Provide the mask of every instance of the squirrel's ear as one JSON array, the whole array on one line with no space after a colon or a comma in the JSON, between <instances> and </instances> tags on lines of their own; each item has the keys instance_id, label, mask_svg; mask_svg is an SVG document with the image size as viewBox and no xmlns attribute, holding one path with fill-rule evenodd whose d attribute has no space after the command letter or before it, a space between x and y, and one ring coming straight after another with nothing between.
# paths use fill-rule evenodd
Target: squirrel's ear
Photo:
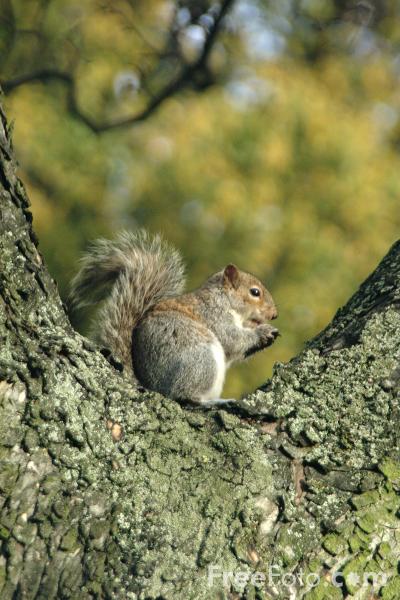
<instances>
[{"instance_id":1,"label":"squirrel's ear","mask_svg":"<svg viewBox=\"0 0 400 600\"><path fill-rule=\"evenodd\" d=\"M236 288L239 286L239 271L237 267L233 264L230 264L225 267L223 274L223 279L224 283L226 283Z\"/></svg>"}]
</instances>

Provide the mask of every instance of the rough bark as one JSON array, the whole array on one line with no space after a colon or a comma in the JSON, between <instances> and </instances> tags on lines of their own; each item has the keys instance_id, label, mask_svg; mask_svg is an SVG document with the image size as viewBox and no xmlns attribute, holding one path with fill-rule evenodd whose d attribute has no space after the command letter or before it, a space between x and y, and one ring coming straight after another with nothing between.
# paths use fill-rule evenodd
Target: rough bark
<instances>
[{"instance_id":1,"label":"rough bark","mask_svg":"<svg viewBox=\"0 0 400 600\"><path fill-rule=\"evenodd\" d=\"M400 242L393 246L383 261L327 328L290 364L277 364L270 382L230 410L192 410L162 396L134 388L124 377L118 364L71 328L54 283L42 261L32 229L26 194L16 175L10 135L4 113L0 112L0 541L0 595L1 599L104 598L117 599L308 598L370 597L371 588L355 580L366 572L384 572L389 581L378 580L376 587L386 600L400 597L399 575L400 535L399 464ZM266 582L259 586L262 577L241 585L240 572L266 574ZM306 588L304 572L321 575L319 585ZM344 572L344 585L336 588L330 580L336 569ZM224 583L217 570L234 573ZM215 576L211 586L209 579L212 564ZM276 578L268 577L271 565Z\"/></svg>"}]
</instances>

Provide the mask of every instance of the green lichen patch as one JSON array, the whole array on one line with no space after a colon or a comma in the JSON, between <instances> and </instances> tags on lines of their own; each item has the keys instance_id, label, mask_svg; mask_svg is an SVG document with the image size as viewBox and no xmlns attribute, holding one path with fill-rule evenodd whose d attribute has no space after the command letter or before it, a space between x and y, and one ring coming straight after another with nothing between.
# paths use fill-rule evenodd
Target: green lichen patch
<instances>
[{"instance_id":1,"label":"green lichen patch","mask_svg":"<svg viewBox=\"0 0 400 600\"><path fill-rule=\"evenodd\" d=\"M304 600L342 600L343 598L342 592L340 588L336 587L330 582L322 579L318 585L305 594Z\"/></svg>"},{"instance_id":2,"label":"green lichen patch","mask_svg":"<svg viewBox=\"0 0 400 600\"><path fill-rule=\"evenodd\" d=\"M384 474L387 479L396 489L400 490L400 466L399 462L394 462L396 461L390 459L382 460L378 466L380 471Z\"/></svg>"},{"instance_id":3,"label":"green lichen patch","mask_svg":"<svg viewBox=\"0 0 400 600\"><path fill-rule=\"evenodd\" d=\"M377 490L373 490L357 495L353 496L351 501L353 506L357 509L359 509L375 504L380 498L379 492Z\"/></svg>"},{"instance_id":4,"label":"green lichen patch","mask_svg":"<svg viewBox=\"0 0 400 600\"><path fill-rule=\"evenodd\" d=\"M382 600L398 600L400 597L400 576L394 576L382 590Z\"/></svg>"},{"instance_id":5,"label":"green lichen patch","mask_svg":"<svg viewBox=\"0 0 400 600\"><path fill-rule=\"evenodd\" d=\"M384 483L372 494L368 492L352 499L353 509L337 527L336 532L325 535L322 540L322 547L325 551L316 551L314 560L309 563L306 570L316 573L325 580L307 594L300 588L299 598L327 600L333 597L332 582L337 584L336 590L340 590L340 598L345 595L363 600L370 598L372 592L390 598L398 598L392 593L397 587L397 575L400 564L400 516L398 512L400 497L394 490L388 492ZM357 498L362 499L358 503ZM374 503L370 502L373 497Z\"/></svg>"},{"instance_id":6,"label":"green lichen patch","mask_svg":"<svg viewBox=\"0 0 400 600\"><path fill-rule=\"evenodd\" d=\"M343 570L343 575L345 582L346 587L349 594L353 595L359 590L361 582L363 582L363 578L366 571L366 567L368 562L369 554L365 552L366 553L359 553L352 559L348 561Z\"/></svg>"},{"instance_id":7,"label":"green lichen patch","mask_svg":"<svg viewBox=\"0 0 400 600\"><path fill-rule=\"evenodd\" d=\"M325 536L322 543L323 547L331 554L335 556L342 553L345 549L346 545L346 540L343 539L343 534L341 537L337 534L332 533Z\"/></svg>"}]
</instances>

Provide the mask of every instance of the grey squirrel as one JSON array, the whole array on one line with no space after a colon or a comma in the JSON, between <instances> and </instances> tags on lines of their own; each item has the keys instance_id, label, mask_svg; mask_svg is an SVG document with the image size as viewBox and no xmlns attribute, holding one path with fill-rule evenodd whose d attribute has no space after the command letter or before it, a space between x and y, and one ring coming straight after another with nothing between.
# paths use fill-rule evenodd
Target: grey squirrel
<instances>
[{"instance_id":1,"label":"grey squirrel","mask_svg":"<svg viewBox=\"0 0 400 600\"><path fill-rule=\"evenodd\" d=\"M81 260L81 267L71 284L71 300L73 305L82 306L105 300L96 318L95 335L98 342L112 351L132 377L137 379L145 387L172 398L208 405L227 401L220 398L227 368L235 361L239 361L271 345L279 334L278 330L266 322L277 317L277 309L269 292L256 277L229 264L222 270L210 276L201 287L191 293L184 293L184 269L181 256L157 235L152 237L144 230L132 233L122 231L114 241L96 239Z\"/></svg>"}]
</instances>

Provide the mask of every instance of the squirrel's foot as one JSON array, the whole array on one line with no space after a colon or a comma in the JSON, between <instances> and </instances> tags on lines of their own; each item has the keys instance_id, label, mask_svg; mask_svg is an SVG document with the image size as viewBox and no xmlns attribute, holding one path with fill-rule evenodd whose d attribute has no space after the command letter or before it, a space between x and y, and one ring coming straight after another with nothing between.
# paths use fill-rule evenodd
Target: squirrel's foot
<instances>
[{"instance_id":1,"label":"squirrel's foot","mask_svg":"<svg viewBox=\"0 0 400 600\"><path fill-rule=\"evenodd\" d=\"M207 400L201 401L201 406L208 407L216 406L220 405L224 405L237 402L237 400L232 398L232 399L215 398Z\"/></svg>"}]
</instances>

